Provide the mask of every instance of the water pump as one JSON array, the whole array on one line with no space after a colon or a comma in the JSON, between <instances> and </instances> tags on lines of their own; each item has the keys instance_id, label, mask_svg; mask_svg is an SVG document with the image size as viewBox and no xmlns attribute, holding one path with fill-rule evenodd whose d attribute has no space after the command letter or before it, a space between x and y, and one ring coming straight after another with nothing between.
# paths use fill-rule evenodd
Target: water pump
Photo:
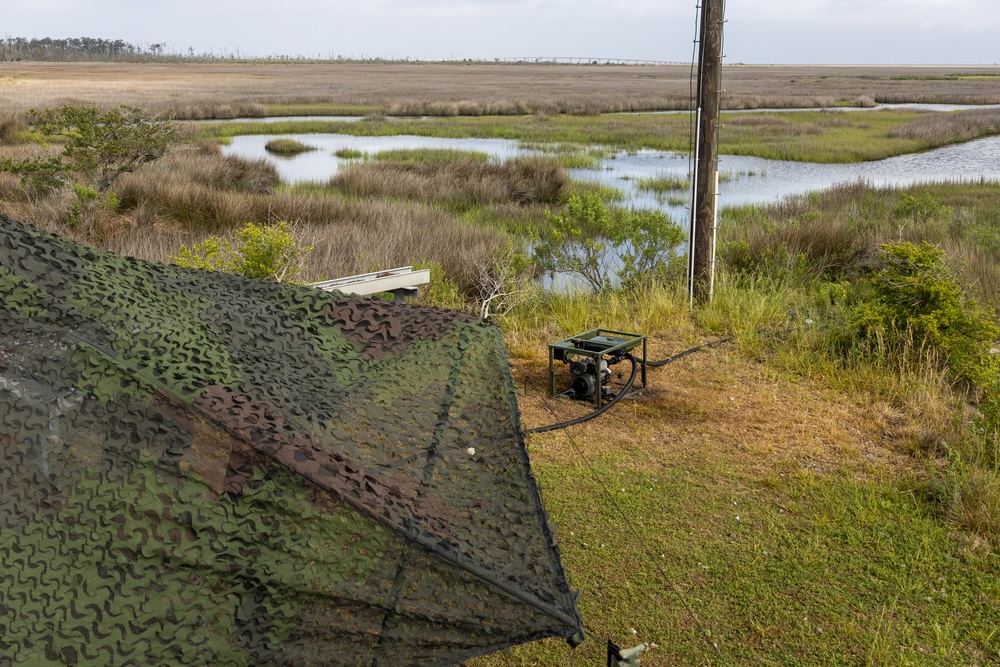
<instances>
[{"instance_id":1,"label":"water pump","mask_svg":"<svg viewBox=\"0 0 1000 667\"><path fill-rule=\"evenodd\" d=\"M551 397L562 396L594 402L599 409L601 404L616 395L611 386L612 377L610 367L631 356L636 357L640 366L642 387L646 386L646 335L603 329L594 329L549 345L549 369L550 393ZM570 375L570 387L559 394L556 390L556 379L555 364L556 360L569 365Z\"/></svg>"}]
</instances>

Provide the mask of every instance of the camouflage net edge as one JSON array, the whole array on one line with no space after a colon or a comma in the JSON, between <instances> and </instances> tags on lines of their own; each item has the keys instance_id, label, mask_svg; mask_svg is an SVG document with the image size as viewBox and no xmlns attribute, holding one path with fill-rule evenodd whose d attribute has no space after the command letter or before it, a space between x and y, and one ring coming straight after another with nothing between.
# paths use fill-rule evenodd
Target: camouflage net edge
<instances>
[{"instance_id":1,"label":"camouflage net edge","mask_svg":"<svg viewBox=\"0 0 1000 667\"><path fill-rule=\"evenodd\" d=\"M580 622L528 463L503 343L495 328L470 316L320 293L314 290L149 264L96 251L1 218L4 234L0 247L0 443L6 462L0 474L0 664L126 664L217 665L296 664L444 665L524 641L576 633Z\"/></svg>"}]
</instances>

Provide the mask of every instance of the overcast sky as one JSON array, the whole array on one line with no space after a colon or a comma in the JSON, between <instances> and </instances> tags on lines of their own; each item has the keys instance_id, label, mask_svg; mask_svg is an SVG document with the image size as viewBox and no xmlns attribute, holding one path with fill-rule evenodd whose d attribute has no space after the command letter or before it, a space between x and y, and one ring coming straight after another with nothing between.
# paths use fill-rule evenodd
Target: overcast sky
<instances>
[{"instance_id":1,"label":"overcast sky","mask_svg":"<svg viewBox=\"0 0 1000 667\"><path fill-rule=\"evenodd\" d=\"M166 43L170 50L258 55L294 55L431 59L517 57L585 57L690 62L696 10L695 0L255 0L4 0L0 33L13 37L99 37L141 44ZM1000 0L728 0L725 35L727 63L992 64L1000 61Z\"/></svg>"}]
</instances>

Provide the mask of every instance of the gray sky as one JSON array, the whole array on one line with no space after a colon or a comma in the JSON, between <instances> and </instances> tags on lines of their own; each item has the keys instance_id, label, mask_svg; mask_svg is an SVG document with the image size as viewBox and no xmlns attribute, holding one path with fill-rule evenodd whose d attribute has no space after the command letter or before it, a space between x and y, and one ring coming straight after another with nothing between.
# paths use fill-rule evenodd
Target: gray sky
<instances>
[{"instance_id":1,"label":"gray sky","mask_svg":"<svg viewBox=\"0 0 1000 667\"><path fill-rule=\"evenodd\" d=\"M689 62L694 32L696 0L358 0L5 0L0 34L16 37L100 37L144 44L165 42L172 50L257 55L295 55L432 59L515 57L587 57ZM729 0L727 8L726 62L767 63L990 64L1000 63L1000 2L996 0Z\"/></svg>"}]
</instances>

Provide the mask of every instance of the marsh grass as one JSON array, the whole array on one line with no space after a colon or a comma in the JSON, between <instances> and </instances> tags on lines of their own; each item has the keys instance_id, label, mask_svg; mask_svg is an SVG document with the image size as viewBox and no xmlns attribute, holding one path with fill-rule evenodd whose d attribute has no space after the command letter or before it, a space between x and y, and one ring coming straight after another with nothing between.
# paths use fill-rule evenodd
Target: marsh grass
<instances>
[{"instance_id":1,"label":"marsh grass","mask_svg":"<svg viewBox=\"0 0 1000 667\"><path fill-rule=\"evenodd\" d=\"M504 203L527 204L554 204L561 201L569 180L559 163L552 158L523 158L501 162L460 155L440 160L382 160L349 166L339 171L329 182L330 188L345 195L361 198L388 197L436 204L457 211L466 210L470 207Z\"/></svg>"},{"instance_id":2,"label":"marsh grass","mask_svg":"<svg viewBox=\"0 0 1000 667\"><path fill-rule=\"evenodd\" d=\"M284 157L292 157L300 154L317 150L315 147L307 145L296 140L288 138L279 138L268 141L265 145L265 150L273 154Z\"/></svg>"},{"instance_id":3,"label":"marsh grass","mask_svg":"<svg viewBox=\"0 0 1000 667\"><path fill-rule=\"evenodd\" d=\"M343 159L351 159L351 160L364 158L366 154L359 150L351 148L342 148L334 151L334 156Z\"/></svg>"},{"instance_id":4,"label":"marsh grass","mask_svg":"<svg viewBox=\"0 0 1000 667\"><path fill-rule=\"evenodd\" d=\"M600 197L603 201L610 203L621 202L625 201L625 193L620 189L601 183L593 181L579 181L575 180L570 182L566 192L567 198L573 194L577 194L585 192L595 194Z\"/></svg>"},{"instance_id":5,"label":"marsh grass","mask_svg":"<svg viewBox=\"0 0 1000 667\"><path fill-rule=\"evenodd\" d=\"M792 198L774 206L748 206L723 209L720 230L720 258L732 271L743 272L748 269L778 280L787 278L837 280L854 277L870 265L876 249L882 243L902 241L934 243L943 248L953 268L970 294L994 308L1000 307L998 268L1000 264L1000 203L996 198L997 185L989 182L956 184L927 184L904 189L877 188L856 181L823 192ZM898 207L905 195L930 198L938 204L937 213L924 217L914 218L900 213Z\"/></svg>"},{"instance_id":6,"label":"marsh grass","mask_svg":"<svg viewBox=\"0 0 1000 667\"><path fill-rule=\"evenodd\" d=\"M887 133L890 138L904 138L918 140L934 146L967 141L1000 132L1000 109L972 109L967 111L946 112L923 115L905 125L894 128Z\"/></svg>"},{"instance_id":7,"label":"marsh grass","mask_svg":"<svg viewBox=\"0 0 1000 667\"><path fill-rule=\"evenodd\" d=\"M257 117L287 115L475 115L582 114L691 109L690 67L682 65L644 66L463 63L201 63L197 62L142 64L108 63L20 63L5 63L5 88L0 100L16 112L56 105L69 98L85 104L129 104L177 119ZM733 109L869 106L874 102L1000 103L995 84L996 68L777 66L726 65L724 106Z\"/></svg>"},{"instance_id":8,"label":"marsh grass","mask_svg":"<svg viewBox=\"0 0 1000 667\"><path fill-rule=\"evenodd\" d=\"M660 195L687 190L690 188L690 181L684 177L672 175L661 175L653 177L635 179L636 187L641 190L650 192Z\"/></svg>"},{"instance_id":9,"label":"marsh grass","mask_svg":"<svg viewBox=\"0 0 1000 667\"><path fill-rule=\"evenodd\" d=\"M547 145L570 164L593 165L611 156L603 151L648 149L688 152L690 144L689 118L682 114L639 115L629 114L607 114L596 116L455 117L451 118L405 119L374 118L359 122L323 121L250 122L204 125L197 128L201 136L217 139L242 134L340 133L355 136L388 136L402 134L422 136L484 138L515 140L532 147ZM832 163L874 160L927 149L953 142L973 131L981 134L995 132L994 119L988 115L967 116L960 122L943 125L958 134L941 131L923 137L907 131L893 137L891 133L920 119L938 115L908 110L879 110L844 113L825 111L794 111L781 113L723 114L723 126L720 132L720 152L774 159ZM597 150L568 148L587 144L605 147Z\"/></svg>"},{"instance_id":10,"label":"marsh grass","mask_svg":"<svg viewBox=\"0 0 1000 667\"><path fill-rule=\"evenodd\" d=\"M490 160L490 154L480 151L453 149L425 149L392 149L375 152L370 155L369 159L374 161L428 164L440 164L458 161L468 161L484 163Z\"/></svg>"},{"instance_id":11,"label":"marsh grass","mask_svg":"<svg viewBox=\"0 0 1000 667\"><path fill-rule=\"evenodd\" d=\"M471 292L478 267L489 254L508 242L503 223L476 225L461 221L442 207L401 200L345 198L323 188L292 190L280 187L276 170L266 161L222 156L217 145L178 145L167 156L119 179L114 186L120 203L117 210L94 209L72 226L66 224L76 198L68 188L42 197L26 192L18 179L0 173L0 194L6 214L40 228L144 259L167 262L181 244L192 245L211 235L226 236L247 222L264 223L288 220L306 244L314 246L303 279L315 280L422 262L438 264L462 288ZM520 166L527 174L533 173L531 167Z\"/></svg>"},{"instance_id":12,"label":"marsh grass","mask_svg":"<svg viewBox=\"0 0 1000 667\"><path fill-rule=\"evenodd\" d=\"M569 143L559 143L527 142L523 141L518 145L522 149L556 157L562 166L568 169L599 169L604 160L614 159L616 155L615 151L597 146Z\"/></svg>"}]
</instances>

